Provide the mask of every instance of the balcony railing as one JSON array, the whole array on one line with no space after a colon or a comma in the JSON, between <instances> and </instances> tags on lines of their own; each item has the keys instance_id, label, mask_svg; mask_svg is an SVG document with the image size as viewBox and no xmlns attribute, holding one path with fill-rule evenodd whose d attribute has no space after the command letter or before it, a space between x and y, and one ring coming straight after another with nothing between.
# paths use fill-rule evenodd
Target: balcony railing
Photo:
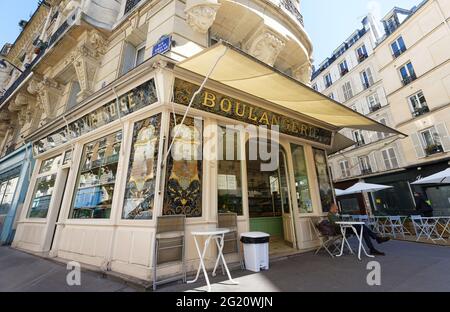
<instances>
[{"instance_id":1,"label":"balcony railing","mask_svg":"<svg viewBox=\"0 0 450 312\"><path fill-rule=\"evenodd\" d=\"M397 51L393 53L393 58L397 58L401 55L407 50L405 49L400 49L402 50L397 50Z\"/></svg>"},{"instance_id":2,"label":"balcony railing","mask_svg":"<svg viewBox=\"0 0 450 312\"><path fill-rule=\"evenodd\" d=\"M369 109L371 113L375 112L381 109L382 108L381 104L375 104L371 106L370 105Z\"/></svg>"},{"instance_id":3,"label":"balcony railing","mask_svg":"<svg viewBox=\"0 0 450 312\"><path fill-rule=\"evenodd\" d=\"M359 63L361 63L368 58L368 55L366 54L360 54L359 56L358 54L358 59Z\"/></svg>"},{"instance_id":4,"label":"balcony railing","mask_svg":"<svg viewBox=\"0 0 450 312\"><path fill-rule=\"evenodd\" d=\"M126 14L132 10L141 0L128 0L126 1L125 10L125 14Z\"/></svg>"},{"instance_id":5,"label":"balcony railing","mask_svg":"<svg viewBox=\"0 0 450 312\"><path fill-rule=\"evenodd\" d=\"M302 26L304 26L304 22L303 17L302 15L294 4L291 0L281 0L280 2L287 11L288 11L295 16L295 17Z\"/></svg>"},{"instance_id":6,"label":"balcony railing","mask_svg":"<svg viewBox=\"0 0 450 312\"><path fill-rule=\"evenodd\" d=\"M32 71L36 65L41 59L47 50L53 46L73 24L77 16L77 13L74 13L60 26L50 38L47 44L40 45L40 47L36 56L32 62L25 67L25 69L14 82L3 94L0 98L0 105L2 105L6 99L10 97L17 88L25 81Z\"/></svg>"},{"instance_id":7,"label":"balcony railing","mask_svg":"<svg viewBox=\"0 0 450 312\"><path fill-rule=\"evenodd\" d=\"M327 82L329 81L325 82L325 87L328 88L332 86L333 82Z\"/></svg>"},{"instance_id":8,"label":"balcony railing","mask_svg":"<svg viewBox=\"0 0 450 312\"><path fill-rule=\"evenodd\" d=\"M426 147L425 146L425 151L428 157L435 154L442 153L444 152L442 145L438 144L433 144L435 145L430 145Z\"/></svg>"},{"instance_id":9,"label":"balcony railing","mask_svg":"<svg viewBox=\"0 0 450 312\"><path fill-rule=\"evenodd\" d=\"M424 106L415 109L412 114L414 118L415 117L418 117L427 113L431 111L430 110L428 106L424 105Z\"/></svg>"},{"instance_id":10,"label":"balcony railing","mask_svg":"<svg viewBox=\"0 0 450 312\"><path fill-rule=\"evenodd\" d=\"M368 175L373 173L371 168L365 168L361 170L361 174L364 175Z\"/></svg>"},{"instance_id":11,"label":"balcony railing","mask_svg":"<svg viewBox=\"0 0 450 312\"><path fill-rule=\"evenodd\" d=\"M341 77L345 76L349 71L348 69L342 69L340 72Z\"/></svg>"},{"instance_id":12,"label":"balcony railing","mask_svg":"<svg viewBox=\"0 0 450 312\"><path fill-rule=\"evenodd\" d=\"M403 79L402 81L404 86L405 86L411 83L418 78L417 77L415 74L413 74L404 78Z\"/></svg>"},{"instance_id":13,"label":"balcony railing","mask_svg":"<svg viewBox=\"0 0 450 312\"><path fill-rule=\"evenodd\" d=\"M371 84L368 82L363 82L363 87L365 91L367 89L370 88Z\"/></svg>"}]
</instances>

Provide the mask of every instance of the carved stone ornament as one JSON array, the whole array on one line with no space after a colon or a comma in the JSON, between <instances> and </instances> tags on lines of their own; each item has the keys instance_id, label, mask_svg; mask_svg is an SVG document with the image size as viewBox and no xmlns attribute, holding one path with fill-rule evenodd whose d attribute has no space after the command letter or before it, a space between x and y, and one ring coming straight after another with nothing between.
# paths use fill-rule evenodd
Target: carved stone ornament
<instances>
[{"instance_id":1,"label":"carved stone ornament","mask_svg":"<svg viewBox=\"0 0 450 312\"><path fill-rule=\"evenodd\" d=\"M215 0L187 0L185 12L187 17L187 24L195 31L201 33L207 33L209 29L213 24L215 20L218 9L220 8L220 4Z\"/></svg>"},{"instance_id":2,"label":"carved stone ornament","mask_svg":"<svg viewBox=\"0 0 450 312\"><path fill-rule=\"evenodd\" d=\"M309 85L311 80L312 72L312 67L310 63L308 62L292 70L293 77L297 80L301 82Z\"/></svg>"},{"instance_id":3,"label":"carved stone ornament","mask_svg":"<svg viewBox=\"0 0 450 312\"><path fill-rule=\"evenodd\" d=\"M55 111L54 106L58 104L61 98L61 91L58 83L55 81L47 77L45 77L40 81L33 79L29 84L27 90L29 92L37 97L37 106L41 108L44 112L47 119L53 118L56 112Z\"/></svg>"},{"instance_id":4,"label":"carved stone ornament","mask_svg":"<svg viewBox=\"0 0 450 312\"><path fill-rule=\"evenodd\" d=\"M63 11L62 11L65 16L66 16L72 12L76 9L82 6L79 0L65 0L62 4Z\"/></svg>"},{"instance_id":5,"label":"carved stone ornament","mask_svg":"<svg viewBox=\"0 0 450 312\"><path fill-rule=\"evenodd\" d=\"M246 48L247 52L259 60L267 64L272 66L274 65L279 54L285 46L285 42L276 34L265 27L264 27L259 30L247 41Z\"/></svg>"}]
</instances>

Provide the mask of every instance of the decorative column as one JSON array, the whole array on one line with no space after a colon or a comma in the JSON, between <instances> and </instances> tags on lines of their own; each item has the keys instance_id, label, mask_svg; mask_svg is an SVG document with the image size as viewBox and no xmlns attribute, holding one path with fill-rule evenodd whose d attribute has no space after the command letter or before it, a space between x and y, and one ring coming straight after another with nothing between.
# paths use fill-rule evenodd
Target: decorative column
<instances>
[{"instance_id":1,"label":"decorative column","mask_svg":"<svg viewBox=\"0 0 450 312\"><path fill-rule=\"evenodd\" d=\"M215 20L217 12L220 7L220 5L217 0L187 0L185 12L187 17L187 24L195 31L201 33L207 33L209 29L213 24Z\"/></svg>"},{"instance_id":2,"label":"decorative column","mask_svg":"<svg viewBox=\"0 0 450 312\"><path fill-rule=\"evenodd\" d=\"M285 41L277 34L265 26L262 26L254 33L246 43L244 47L247 52L259 60L271 66L274 65L279 54L285 46Z\"/></svg>"}]
</instances>

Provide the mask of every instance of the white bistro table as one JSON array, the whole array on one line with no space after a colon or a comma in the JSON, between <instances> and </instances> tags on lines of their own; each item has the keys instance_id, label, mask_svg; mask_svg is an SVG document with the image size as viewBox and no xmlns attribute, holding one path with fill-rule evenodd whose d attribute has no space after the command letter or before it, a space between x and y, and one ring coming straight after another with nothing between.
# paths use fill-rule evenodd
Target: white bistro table
<instances>
[{"instance_id":1,"label":"white bistro table","mask_svg":"<svg viewBox=\"0 0 450 312\"><path fill-rule=\"evenodd\" d=\"M212 275L215 276L216 274L216 270L221 260L228 276L229 281L233 284L237 285L239 283L232 279L223 254L224 240L224 236L231 231L225 228L219 228L215 229L196 230L190 233L194 236L194 240L198 254L200 258L200 262L195 279L187 282L189 284L194 283L198 280L201 270L203 271L207 284L209 293L211 291L211 287L206 268L204 262L205 255L211 240L215 241L218 248L218 253L214 269ZM203 251L201 251L198 241L198 237L206 237L205 241Z\"/></svg>"},{"instance_id":2,"label":"white bistro table","mask_svg":"<svg viewBox=\"0 0 450 312\"><path fill-rule=\"evenodd\" d=\"M339 255L336 256L340 258L343 254L344 250L344 246L345 242L348 246L349 244L346 235L347 229L352 229L355 234L357 238L359 243L358 250L358 259L361 260L361 250L363 250L366 256L372 258L374 258L374 256L368 254L362 242L363 238L363 232L365 223L363 222L347 222L341 221L343 222L336 222L336 224L340 226L342 235L343 237L341 247L341 251ZM359 225L361 229L360 228L359 234L355 227L355 226Z\"/></svg>"}]
</instances>

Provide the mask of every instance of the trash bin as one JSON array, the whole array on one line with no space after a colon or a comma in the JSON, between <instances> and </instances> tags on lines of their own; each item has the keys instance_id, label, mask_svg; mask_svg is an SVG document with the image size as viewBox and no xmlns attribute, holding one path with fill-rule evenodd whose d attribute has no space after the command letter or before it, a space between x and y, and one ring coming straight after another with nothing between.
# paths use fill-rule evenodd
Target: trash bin
<instances>
[{"instance_id":1,"label":"trash bin","mask_svg":"<svg viewBox=\"0 0 450 312\"><path fill-rule=\"evenodd\" d=\"M269 245L270 235L266 233L260 232L250 232L246 233L241 233L241 241L244 247L244 254L245 266L247 270L255 272L260 272L261 269L265 270L269 270Z\"/></svg>"}]
</instances>

